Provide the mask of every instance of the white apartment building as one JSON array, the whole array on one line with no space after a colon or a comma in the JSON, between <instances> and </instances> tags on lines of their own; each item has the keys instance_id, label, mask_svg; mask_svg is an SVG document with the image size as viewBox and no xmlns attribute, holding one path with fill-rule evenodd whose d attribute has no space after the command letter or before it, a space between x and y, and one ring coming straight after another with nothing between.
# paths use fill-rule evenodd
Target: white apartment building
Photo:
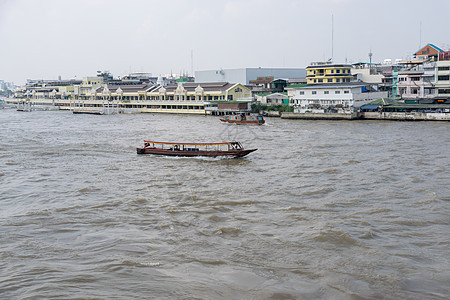
<instances>
[{"instance_id":1,"label":"white apartment building","mask_svg":"<svg viewBox=\"0 0 450 300\"><path fill-rule=\"evenodd\" d=\"M381 98L387 98L387 92L382 92L374 91L370 86L370 85L358 83L347 83L343 84L336 84L310 85L302 87L292 88L291 94L290 105L294 107L294 112L299 113L348 113L350 114L355 111L361 106Z\"/></svg>"},{"instance_id":2,"label":"white apartment building","mask_svg":"<svg viewBox=\"0 0 450 300\"><path fill-rule=\"evenodd\" d=\"M436 84L437 96L440 97L445 97L449 98L450 96L450 51L446 52L439 56L439 61L435 64L437 64L437 79Z\"/></svg>"},{"instance_id":3,"label":"white apartment building","mask_svg":"<svg viewBox=\"0 0 450 300\"><path fill-rule=\"evenodd\" d=\"M398 73L398 93L402 99L418 99L433 98L436 94L435 90L436 82L436 62L431 62L433 63L424 64L414 70L408 71L402 71Z\"/></svg>"}]
</instances>

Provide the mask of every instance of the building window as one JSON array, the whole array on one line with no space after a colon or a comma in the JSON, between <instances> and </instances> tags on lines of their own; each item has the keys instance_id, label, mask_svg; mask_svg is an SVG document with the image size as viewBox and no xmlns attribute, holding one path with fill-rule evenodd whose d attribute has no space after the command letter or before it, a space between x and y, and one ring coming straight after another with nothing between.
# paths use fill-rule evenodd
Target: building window
<instances>
[{"instance_id":1,"label":"building window","mask_svg":"<svg viewBox=\"0 0 450 300\"><path fill-rule=\"evenodd\" d=\"M444 81L448 81L450 77L448 76L450 75L447 75L443 76L438 76L438 80L441 81L441 80Z\"/></svg>"},{"instance_id":2,"label":"building window","mask_svg":"<svg viewBox=\"0 0 450 300\"><path fill-rule=\"evenodd\" d=\"M450 70L450 67L448 66L444 67L438 67L438 71L443 71Z\"/></svg>"},{"instance_id":3,"label":"building window","mask_svg":"<svg viewBox=\"0 0 450 300\"><path fill-rule=\"evenodd\" d=\"M314 83L316 83L316 79L314 79Z\"/></svg>"},{"instance_id":4,"label":"building window","mask_svg":"<svg viewBox=\"0 0 450 300\"><path fill-rule=\"evenodd\" d=\"M304 95L304 91L300 91L299 93L300 95Z\"/></svg>"},{"instance_id":5,"label":"building window","mask_svg":"<svg viewBox=\"0 0 450 300\"><path fill-rule=\"evenodd\" d=\"M315 95L317 94L317 91L312 91L312 94Z\"/></svg>"},{"instance_id":6,"label":"building window","mask_svg":"<svg viewBox=\"0 0 450 300\"><path fill-rule=\"evenodd\" d=\"M339 74L340 72L340 70L336 70L336 73Z\"/></svg>"},{"instance_id":7,"label":"building window","mask_svg":"<svg viewBox=\"0 0 450 300\"><path fill-rule=\"evenodd\" d=\"M339 77L338 79L337 77L336 82L339 83L340 81Z\"/></svg>"},{"instance_id":8,"label":"building window","mask_svg":"<svg viewBox=\"0 0 450 300\"><path fill-rule=\"evenodd\" d=\"M318 82L321 83L323 82L323 79L318 79Z\"/></svg>"},{"instance_id":9,"label":"building window","mask_svg":"<svg viewBox=\"0 0 450 300\"><path fill-rule=\"evenodd\" d=\"M340 94L340 91L337 90L336 89L335 94Z\"/></svg>"},{"instance_id":10,"label":"building window","mask_svg":"<svg viewBox=\"0 0 450 300\"><path fill-rule=\"evenodd\" d=\"M346 90L345 89L344 94L349 94L349 92L350 91Z\"/></svg>"},{"instance_id":11,"label":"building window","mask_svg":"<svg viewBox=\"0 0 450 300\"><path fill-rule=\"evenodd\" d=\"M332 75L334 72L334 70L331 70Z\"/></svg>"},{"instance_id":12,"label":"building window","mask_svg":"<svg viewBox=\"0 0 450 300\"><path fill-rule=\"evenodd\" d=\"M324 91L324 94L329 94L329 91Z\"/></svg>"},{"instance_id":13,"label":"building window","mask_svg":"<svg viewBox=\"0 0 450 300\"><path fill-rule=\"evenodd\" d=\"M411 77L411 79L410 77L411 81L420 81L420 77Z\"/></svg>"}]
</instances>

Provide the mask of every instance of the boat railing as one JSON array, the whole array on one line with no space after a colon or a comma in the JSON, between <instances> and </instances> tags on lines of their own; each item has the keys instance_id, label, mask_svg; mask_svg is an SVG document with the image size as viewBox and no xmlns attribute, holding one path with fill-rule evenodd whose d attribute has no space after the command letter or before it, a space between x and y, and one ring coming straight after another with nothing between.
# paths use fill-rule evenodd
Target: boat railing
<instances>
[{"instance_id":1,"label":"boat railing","mask_svg":"<svg viewBox=\"0 0 450 300\"><path fill-rule=\"evenodd\" d=\"M244 150L243 146L238 142L214 143L177 143L161 142L149 141L145 140L144 143L144 148L157 148L162 150L177 151L183 151L194 152L202 150L207 151L221 151L225 145L227 150L227 151L238 150Z\"/></svg>"}]
</instances>

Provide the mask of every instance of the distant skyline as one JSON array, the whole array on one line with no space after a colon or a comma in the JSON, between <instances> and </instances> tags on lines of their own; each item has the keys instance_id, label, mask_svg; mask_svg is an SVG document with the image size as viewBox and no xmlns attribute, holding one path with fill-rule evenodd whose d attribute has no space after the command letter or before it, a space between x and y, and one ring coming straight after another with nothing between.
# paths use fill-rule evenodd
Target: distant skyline
<instances>
[{"instance_id":1,"label":"distant skyline","mask_svg":"<svg viewBox=\"0 0 450 300\"><path fill-rule=\"evenodd\" d=\"M193 75L191 71L218 69L263 67L268 68L304 68L312 62L328 60L332 55L335 63L349 63L369 60L368 53L373 52L372 62L381 62L385 59L409 58L422 46L431 43L446 50L450 48L450 35L447 31L450 1L442 0L421 1L413 0L386 1L350 0L226 0L222 1L192 0L188 1L90 0L0 0L0 79L18 84L24 84L27 79L80 79L86 76L95 76L98 70L108 70L116 77L125 75L131 72L148 72L155 76L183 72ZM333 44L332 39L332 17L333 21Z\"/></svg>"}]
</instances>

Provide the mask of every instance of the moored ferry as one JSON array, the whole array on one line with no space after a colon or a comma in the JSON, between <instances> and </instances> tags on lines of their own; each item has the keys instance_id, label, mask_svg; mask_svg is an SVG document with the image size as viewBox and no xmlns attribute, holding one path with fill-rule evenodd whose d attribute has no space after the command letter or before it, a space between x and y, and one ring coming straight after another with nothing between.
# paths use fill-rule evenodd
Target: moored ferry
<instances>
[{"instance_id":1,"label":"moored ferry","mask_svg":"<svg viewBox=\"0 0 450 300\"><path fill-rule=\"evenodd\" d=\"M244 149L240 142L211 143L176 143L166 142L144 141L144 147L140 148L137 148L137 154L149 154L160 155L175 156L192 157L196 156L217 157L242 157L258 149Z\"/></svg>"},{"instance_id":2,"label":"moored ferry","mask_svg":"<svg viewBox=\"0 0 450 300\"><path fill-rule=\"evenodd\" d=\"M221 119L219 119L223 122L237 124L252 124L261 125L265 123L263 116L259 115L230 115L225 118Z\"/></svg>"}]
</instances>

